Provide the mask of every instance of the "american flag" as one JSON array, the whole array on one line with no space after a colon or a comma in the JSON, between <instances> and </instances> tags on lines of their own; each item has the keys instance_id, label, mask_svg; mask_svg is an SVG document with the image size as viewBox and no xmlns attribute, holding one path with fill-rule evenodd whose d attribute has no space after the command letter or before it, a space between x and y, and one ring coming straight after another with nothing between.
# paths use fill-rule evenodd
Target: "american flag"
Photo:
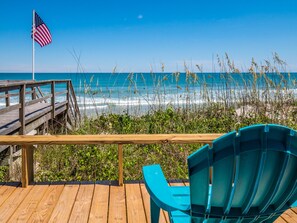
<instances>
[{"instance_id":1,"label":"american flag","mask_svg":"<svg viewBox=\"0 0 297 223\"><path fill-rule=\"evenodd\" d=\"M52 38L49 30L45 23L43 21L35 11L35 20L34 18L35 24L35 28L33 23L33 28L32 33L33 31L32 39L34 34L34 40L42 47L51 43L52 42Z\"/></svg>"}]
</instances>

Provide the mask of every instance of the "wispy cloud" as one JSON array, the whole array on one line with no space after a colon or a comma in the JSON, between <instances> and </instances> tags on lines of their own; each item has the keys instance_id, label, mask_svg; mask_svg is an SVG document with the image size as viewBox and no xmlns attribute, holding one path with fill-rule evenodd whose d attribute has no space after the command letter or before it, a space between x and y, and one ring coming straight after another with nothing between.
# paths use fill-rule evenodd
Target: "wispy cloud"
<instances>
[{"instance_id":1,"label":"wispy cloud","mask_svg":"<svg viewBox=\"0 0 297 223\"><path fill-rule=\"evenodd\" d=\"M140 14L136 17L140 20L143 19L143 15L141 14Z\"/></svg>"}]
</instances>

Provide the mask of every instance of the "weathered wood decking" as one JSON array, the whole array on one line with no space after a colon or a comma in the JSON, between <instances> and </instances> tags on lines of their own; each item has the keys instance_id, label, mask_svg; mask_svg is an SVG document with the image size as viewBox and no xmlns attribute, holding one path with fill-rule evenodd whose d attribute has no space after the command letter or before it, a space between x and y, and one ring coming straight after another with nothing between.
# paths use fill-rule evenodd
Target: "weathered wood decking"
<instances>
[{"instance_id":1,"label":"weathered wood decking","mask_svg":"<svg viewBox=\"0 0 297 223\"><path fill-rule=\"evenodd\" d=\"M39 127L47 124L50 120L60 122L59 118L61 114L63 114L65 127L69 126L74 127L80 116L79 109L77 103L73 87L70 80L52 80L48 81L28 81L6 82L0 82L0 100L5 102L5 107L0 107L0 135L8 135L17 134L24 135ZM45 95L40 88L47 85L50 92ZM57 84L61 85L63 90L63 91L56 92L56 86ZM57 96L61 96L65 99L59 102L55 101Z\"/></svg>"},{"instance_id":2,"label":"weathered wood decking","mask_svg":"<svg viewBox=\"0 0 297 223\"><path fill-rule=\"evenodd\" d=\"M86 222L127 222L144 223L149 222L150 212L149 195L143 183L128 183L123 186L119 186L113 185L108 182L104 183L69 183L36 184L23 189L18 183L8 183L0 186L0 222L77 222L81 223ZM275 221L276 223L297 222L297 209L290 209ZM169 223L167 214L163 211L160 216L160 223ZM171 183L171 185L183 185L188 183Z\"/></svg>"},{"instance_id":3,"label":"weathered wood decking","mask_svg":"<svg viewBox=\"0 0 297 223\"><path fill-rule=\"evenodd\" d=\"M43 124L51 120L51 112L52 108L50 103L38 103L33 105L27 106L25 108L25 116L26 128L26 132L29 132L33 130ZM17 110L13 110L3 114L0 114L0 135L7 135L17 131L21 126L21 124L19 118L19 111ZM60 115L62 113L67 109L65 103L58 103L57 105L56 103L55 113L56 115Z\"/></svg>"}]
</instances>

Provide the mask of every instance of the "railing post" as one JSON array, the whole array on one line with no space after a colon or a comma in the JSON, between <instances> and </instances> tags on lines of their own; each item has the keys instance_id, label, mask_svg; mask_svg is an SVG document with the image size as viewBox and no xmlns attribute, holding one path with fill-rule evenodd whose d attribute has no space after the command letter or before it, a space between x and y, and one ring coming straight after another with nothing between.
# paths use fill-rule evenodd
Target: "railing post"
<instances>
[{"instance_id":1,"label":"railing post","mask_svg":"<svg viewBox=\"0 0 297 223\"><path fill-rule=\"evenodd\" d=\"M5 91L5 95L6 107L9 107L10 105L10 100L9 91Z\"/></svg>"},{"instance_id":2,"label":"railing post","mask_svg":"<svg viewBox=\"0 0 297 223\"><path fill-rule=\"evenodd\" d=\"M67 104L67 112L69 108L70 98L70 81L67 81L67 89L66 87L67 92L66 96Z\"/></svg>"},{"instance_id":3,"label":"railing post","mask_svg":"<svg viewBox=\"0 0 297 223\"><path fill-rule=\"evenodd\" d=\"M119 171L118 169L119 173L118 177L119 179L118 178L119 184L119 186L123 186L123 146L122 144L118 144L118 163L119 167L118 165Z\"/></svg>"},{"instance_id":4,"label":"railing post","mask_svg":"<svg viewBox=\"0 0 297 223\"><path fill-rule=\"evenodd\" d=\"M19 104L20 102L19 117L20 123L21 125L19 134L21 135L25 135L26 134L25 125L25 96L26 86L25 84L20 86L19 95Z\"/></svg>"},{"instance_id":5,"label":"railing post","mask_svg":"<svg viewBox=\"0 0 297 223\"><path fill-rule=\"evenodd\" d=\"M33 165L33 151L34 147L32 145L28 146L29 145L23 145L22 148L22 183L22 187L25 188L34 180Z\"/></svg>"},{"instance_id":6,"label":"railing post","mask_svg":"<svg viewBox=\"0 0 297 223\"><path fill-rule=\"evenodd\" d=\"M70 91L69 93L70 89L70 81L67 81L66 85L67 83L66 90L67 90L66 97L67 104L66 105L66 111L65 120L66 132L67 134L67 122L70 104Z\"/></svg>"},{"instance_id":7,"label":"railing post","mask_svg":"<svg viewBox=\"0 0 297 223\"><path fill-rule=\"evenodd\" d=\"M71 96L73 100L73 105L76 117L75 116L76 121L78 119L80 120L78 120L80 124L81 120L81 116L80 111L78 106L76 97L75 93L74 88L71 81L70 80L70 84Z\"/></svg>"},{"instance_id":8,"label":"railing post","mask_svg":"<svg viewBox=\"0 0 297 223\"><path fill-rule=\"evenodd\" d=\"M31 97L32 95L32 100L35 100L37 98L36 93L36 89L37 88L33 87L31 89L32 92Z\"/></svg>"},{"instance_id":9,"label":"railing post","mask_svg":"<svg viewBox=\"0 0 297 223\"><path fill-rule=\"evenodd\" d=\"M52 113L51 111L52 117L52 122L55 117L55 81L52 81L51 86L51 92L52 96L51 99Z\"/></svg>"},{"instance_id":10,"label":"railing post","mask_svg":"<svg viewBox=\"0 0 297 223\"><path fill-rule=\"evenodd\" d=\"M8 160L9 164L9 178L12 179L13 167L13 158L14 146L10 145L12 146L9 146L9 162Z\"/></svg>"}]
</instances>

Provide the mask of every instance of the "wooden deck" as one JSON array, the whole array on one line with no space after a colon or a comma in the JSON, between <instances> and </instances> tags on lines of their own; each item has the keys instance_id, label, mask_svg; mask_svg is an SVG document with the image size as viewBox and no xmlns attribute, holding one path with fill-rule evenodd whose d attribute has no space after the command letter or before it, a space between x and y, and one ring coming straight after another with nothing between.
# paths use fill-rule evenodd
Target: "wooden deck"
<instances>
[{"instance_id":1,"label":"wooden deck","mask_svg":"<svg viewBox=\"0 0 297 223\"><path fill-rule=\"evenodd\" d=\"M149 222L150 211L149 200L149 195L143 183L126 183L122 187L114 185L110 182L100 183L68 183L54 183L50 184L46 183L32 185L26 188L22 188L19 183L7 183L0 186L0 222L77 222L81 223L86 222L137 222L135 223ZM276 223L297 222L297 209L290 209L275 221ZM160 218L160 223L169 223L167 214L162 212ZM172 183L169 185L183 185L188 183Z\"/></svg>"}]
</instances>

